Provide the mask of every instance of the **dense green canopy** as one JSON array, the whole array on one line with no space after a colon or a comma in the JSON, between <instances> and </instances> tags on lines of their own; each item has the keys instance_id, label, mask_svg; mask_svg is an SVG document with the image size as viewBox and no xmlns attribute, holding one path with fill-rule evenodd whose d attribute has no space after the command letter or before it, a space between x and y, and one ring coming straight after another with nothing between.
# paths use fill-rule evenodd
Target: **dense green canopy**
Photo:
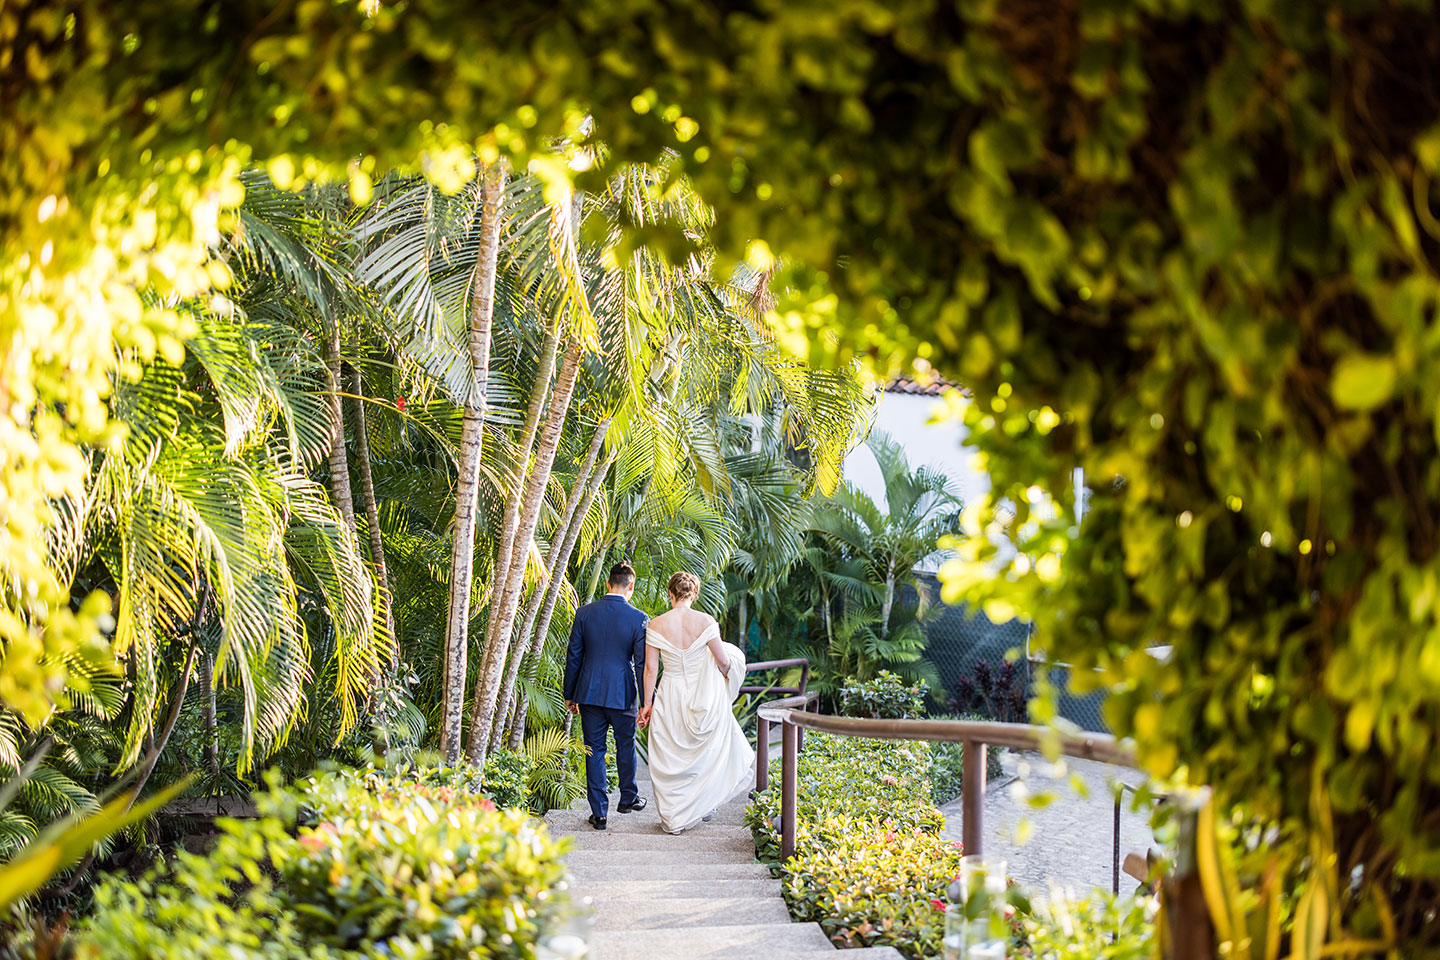
<instances>
[{"instance_id":1,"label":"dense green canopy","mask_svg":"<svg viewBox=\"0 0 1440 960\"><path fill-rule=\"evenodd\" d=\"M1154 770L1213 785L1221 801L1281 827L1281 867L1325 878L1326 908L1364 934L1420 933L1440 875L1440 651L1437 410L1440 126L1440 19L1430 3L1393 0L992 0L863 2L366 3L14 2L0 9L0 408L6 565L11 574L0 696L41 715L58 669L38 656L82 643L35 551L47 498L79 484L82 444L106 438L108 375L138 359L178 353L189 331L167 304L228 280L207 250L240 198L240 169L261 162L279 184L347 175L357 201L386 168L420 169L448 190L471 178L475 153L585 186L625 161L653 161L665 150L716 212L711 236L723 252L767 270L780 254L778 324L793 350L834 360L862 351L884 370L908 356L963 380L976 392L969 423L1001 495L1019 507L1007 530L1025 552L1000 580L949 570L951 591L1035 619L1039 644L1119 687L1112 719ZM1095 489L1081 532L1067 502L1058 517L1030 516L1031 487L1063 493L1077 464ZM607 162L594 166L550 152L554 136L574 146L592 135L605 143ZM636 223L633 238L680 252L684 239ZM972 533L996 521L983 502L971 505Z\"/></svg>"}]
</instances>

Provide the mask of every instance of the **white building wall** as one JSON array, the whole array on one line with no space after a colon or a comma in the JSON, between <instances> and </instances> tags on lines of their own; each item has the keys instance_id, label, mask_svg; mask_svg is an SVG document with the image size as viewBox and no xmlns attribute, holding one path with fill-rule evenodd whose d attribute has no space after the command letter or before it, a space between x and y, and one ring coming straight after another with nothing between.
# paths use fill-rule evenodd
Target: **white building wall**
<instances>
[{"instance_id":1,"label":"white building wall","mask_svg":"<svg viewBox=\"0 0 1440 960\"><path fill-rule=\"evenodd\" d=\"M936 414L947 412L946 404L938 397L886 392L881 396L873 429L885 432L904 449L912 469L927 465L950 479L952 491L965 503L971 502L990 490L990 477L973 466L974 448L965 445L966 429L959 418L952 417L933 423ZM881 510L885 510L884 485L879 465L867 445L861 445L849 454L844 465L844 478L874 500ZM937 572L946 555L938 551L920 563L917 569L932 573Z\"/></svg>"},{"instance_id":2,"label":"white building wall","mask_svg":"<svg viewBox=\"0 0 1440 960\"><path fill-rule=\"evenodd\" d=\"M966 429L958 419L948 419L939 423L931 423L932 415L947 409L941 398L897 393L883 393L877 410L874 429L886 433L903 447L913 469L922 465L929 466L949 476L956 493L967 504L991 488L988 476L974 468L972 461L975 450L965 445ZM884 509L884 486L878 464L867 446L862 445L851 452L844 464L844 478L868 495Z\"/></svg>"}]
</instances>

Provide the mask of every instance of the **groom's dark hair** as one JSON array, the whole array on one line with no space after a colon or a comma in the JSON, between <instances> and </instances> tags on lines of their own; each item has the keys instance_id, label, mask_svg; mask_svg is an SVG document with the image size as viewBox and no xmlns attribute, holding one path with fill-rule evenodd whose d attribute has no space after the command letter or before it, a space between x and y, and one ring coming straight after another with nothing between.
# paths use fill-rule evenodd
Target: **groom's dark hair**
<instances>
[{"instance_id":1,"label":"groom's dark hair","mask_svg":"<svg viewBox=\"0 0 1440 960\"><path fill-rule=\"evenodd\" d=\"M636 581L636 574L634 568L627 562L622 561L616 564L610 569L607 582L610 587L616 589L624 589L629 587Z\"/></svg>"}]
</instances>

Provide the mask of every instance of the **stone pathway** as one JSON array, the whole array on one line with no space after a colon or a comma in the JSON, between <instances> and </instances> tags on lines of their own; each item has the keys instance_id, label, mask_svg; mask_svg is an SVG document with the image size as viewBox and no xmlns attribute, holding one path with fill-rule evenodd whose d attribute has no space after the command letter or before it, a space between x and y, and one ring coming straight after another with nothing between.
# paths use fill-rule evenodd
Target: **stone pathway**
<instances>
[{"instance_id":1,"label":"stone pathway","mask_svg":"<svg viewBox=\"0 0 1440 960\"><path fill-rule=\"evenodd\" d=\"M1038 753L1006 753L1001 758L1007 774L990 782L984 803L984 853L1006 859L1009 876L1041 898L1056 888L1081 898L1096 887L1111 890L1114 816L1113 781L1136 785L1145 779L1140 772L1098 762L1066 758L1055 768ZM1155 845L1146 811L1132 811L1133 794L1127 793L1122 801L1120 844L1121 856ZM946 838L961 840L962 805L958 800L941 807L947 818ZM1036 809L1025 798L1048 791L1055 796L1048 806ZM1030 836L1024 844L1017 842L1017 826L1028 819ZM1122 872L1120 879L1121 892L1133 891L1138 884ZM1071 774L1084 784L1088 795L1080 796L1070 781Z\"/></svg>"},{"instance_id":2,"label":"stone pathway","mask_svg":"<svg viewBox=\"0 0 1440 960\"><path fill-rule=\"evenodd\" d=\"M618 814L618 796L612 793L607 831L595 831L584 821L589 812L583 799L567 811L552 811L546 818L555 834L574 836L574 845L568 860L576 885L575 895L592 897L596 922L593 960L835 960L837 952L817 923L791 923L778 881L754 857L753 838L742 822L747 801L743 793L720 808L713 821L674 837L662 832L652 799L646 811ZM900 954L888 947L846 951L843 960L901 960ZM653 797L648 772L642 765L638 779L641 797Z\"/></svg>"}]
</instances>

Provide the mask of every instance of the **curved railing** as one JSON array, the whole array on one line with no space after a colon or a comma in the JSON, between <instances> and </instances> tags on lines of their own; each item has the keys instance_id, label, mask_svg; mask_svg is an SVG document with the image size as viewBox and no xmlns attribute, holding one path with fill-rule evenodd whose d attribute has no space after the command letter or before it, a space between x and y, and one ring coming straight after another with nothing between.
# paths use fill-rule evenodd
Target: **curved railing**
<instances>
[{"instance_id":1,"label":"curved railing","mask_svg":"<svg viewBox=\"0 0 1440 960\"><path fill-rule=\"evenodd\" d=\"M979 721L870 719L826 715L815 712L818 700L814 693L802 692L761 705L758 711L757 790L767 789L769 726L781 725L781 847L784 860L795 854L798 799L798 759L805 730L852 737L961 743L965 751L962 775L962 842L966 855L983 853L983 812L988 746L998 746L1021 750L1042 750L1057 747L1062 755L1134 768L1138 765L1132 745L1105 734L1065 734L1044 726ZM1213 956L1214 931L1195 865L1195 810L1182 808L1180 851L1175 870L1162 879L1161 892L1169 919L1164 954L1174 960L1199 960ZM1119 855L1119 797L1116 801L1113 882L1118 891Z\"/></svg>"},{"instance_id":2,"label":"curved railing","mask_svg":"<svg viewBox=\"0 0 1440 960\"><path fill-rule=\"evenodd\" d=\"M809 711L811 703L797 704L794 697L760 706L759 717L768 724L782 724L781 846L785 859L794 854L798 780L798 756L801 730L812 730L834 735L868 738L961 743L965 751L962 775L962 843L967 854L981 854L983 846L983 804L988 746L999 746L1022 750L1039 750L1055 744L1064 755L1135 768L1136 764L1133 748L1105 734L1067 735L1048 728L1024 724L979 721L874 719L832 716Z\"/></svg>"}]
</instances>

